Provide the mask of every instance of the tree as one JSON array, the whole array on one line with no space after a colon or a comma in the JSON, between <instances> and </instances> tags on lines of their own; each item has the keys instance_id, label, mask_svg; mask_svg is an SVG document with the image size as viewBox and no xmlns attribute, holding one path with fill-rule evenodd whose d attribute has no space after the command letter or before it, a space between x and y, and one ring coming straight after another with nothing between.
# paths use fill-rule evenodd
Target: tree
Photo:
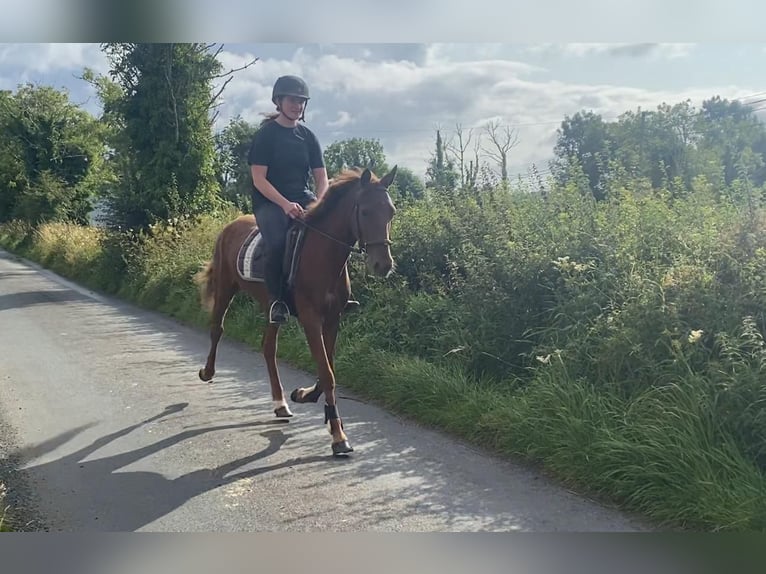
<instances>
[{"instance_id":1,"label":"tree","mask_svg":"<svg viewBox=\"0 0 766 574\"><path fill-rule=\"evenodd\" d=\"M95 118L68 100L68 94L50 87L27 84L19 87L15 94L6 93L0 94L0 129L3 137L0 146L0 219L20 218L33 222L60 220L85 223L92 208L92 201L104 170L104 138Z\"/></svg>"},{"instance_id":2,"label":"tree","mask_svg":"<svg viewBox=\"0 0 766 574\"><path fill-rule=\"evenodd\" d=\"M19 192L26 184L26 172L23 161L24 151L20 140L10 136L10 132L13 119L19 114L16 103L11 91L0 91L0 137L0 177L0 221L12 220L18 199Z\"/></svg>"},{"instance_id":3,"label":"tree","mask_svg":"<svg viewBox=\"0 0 766 574\"><path fill-rule=\"evenodd\" d=\"M500 168L501 174L501 182L508 183L508 172L507 168L508 162L508 152L519 144L518 132L508 126L504 126L502 130L498 121L495 120L488 123L485 128L493 147L484 150L486 154L495 161Z\"/></svg>"},{"instance_id":4,"label":"tree","mask_svg":"<svg viewBox=\"0 0 766 574\"><path fill-rule=\"evenodd\" d=\"M395 201L400 199L406 202L423 198L425 194L425 187L421 179L416 176L412 170L404 166L399 165L394 183L390 186L389 190Z\"/></svg>"},{"instance_id":5,"label":"tree","mask_svg":"<svg viewBox=\"0 0 766 574\"><path fill-rule=\"evenodd\" d=\"M694 129L695 115L688 101L672 106L663 103L654 111L637 110L624 113L612 127L612 138L615 143L612 154L629 177L647 178L655 189L667 189L679 180L688 188L693 177L691 170L691 161L695 153L694 146L696 137Z\"/></svg>"},{"instance_id":6,"label":"tree","mask_svg":"<svg viewBox=\"0 0 766 574\"><path fill-rule=\"evenodd\" d=\"M120 181L110 190L109 199L113 222L132 227L144 227L155 221L210 211L220 203L219 188L216 179L214 141L212 127L217 100L235 72L251 65L255 60L240 68L221 74L222 66L217 57L221 47L214 53L210 51L213 45L197 43L173 44L116 43L102 45L111 66L110 81L102 78L95 82L104 105L104 117L112 126L114 156L119 166ZM228 76L222 86L213 94L213 81Z\"/></svg>"},{"instance_id":7,"label":"tree","mask_svg":"<svg viewBox=\"0 0 766 574\"><path fill-rule=\"evenodd\" d=\"M560 184L566 184L572 172L570 168L577 166L576 171L582 170L588 180L591 193L598 199L603 199L606 195L609 164L613 154L613 147L608 125L602 120L601 116L588 111L581 111L571 117L566 116L557 132L557 141L554 148L555 158L552 163L552 168Z\"/></svg>"},{"instance_id":8,"label":"tree","mask_svg":"<svg viewBox=\"0 0 766 574\"><path fill-rule=\"evenodd\" d=\"M223 130L215 135L216 157L216 177L223 197L239 208L245 210L249 209L252 189L252 180L248 158L250 147L258 126L249 123L239 116L231 120Z\"/></svg>"},{"instance_id":9,"label":"tree","mask_svg":"<svg viewBox=\"0 0 766 574\"><path fill-rule=\"evenodd\" d=\"M445 144L445 148L452 156L457 163L459 171L461 188L468 189L475 189L478 175L480 169L478 152L481 147L481 134L478 134L474 144L474 155L473 159L467 160L467 151L473 136L473 128L469 128L465 136L461 124L457 124L455 130L456 143L452 140Z\"/></svg>"},{"instance_id":10,"label":"tree","mask_svg":"<svg viewBox=\"0 0 766 574\"><path fill-rule=\"evenodd\" d=\"M442 192L455 190L459 175L456 171L454 161L447 156L446 147L441 136L441 131L437 129L436 136L435 150L428 167L426 171L426 188L434 189Z\"/></svg>"},{"instance_id":11,"label":"tree","mask_svg":"<svg viewBox=\"0 0 766 574\"><path fill-rule=\"evenodd\" d=\"M324 149L324 157L329 177L332 178L345 169L356 167L362 168L374 163L372 172L383 174L389 170L383 148L378 139L351 138L334 142Z\"/></svg>"},{"instance_id":12,"label":"tree","mask_svg":"<svg viewBox=\"0 0 766 574\"><path fill-rule=\"evenodd\" d=\"M741 176L741 170L737 168L742 154L748 149L757 156L766 161L766 127L756 116L750 107L739 102L726 100L716 96L703 102L699 115L697 127L700 134L699 149L711 159L715 158L723 167L724 183L728 185ZM766 166L756 167L751 174L753 185L760 186L766 182Z\"/></svg>"}]
</instances>

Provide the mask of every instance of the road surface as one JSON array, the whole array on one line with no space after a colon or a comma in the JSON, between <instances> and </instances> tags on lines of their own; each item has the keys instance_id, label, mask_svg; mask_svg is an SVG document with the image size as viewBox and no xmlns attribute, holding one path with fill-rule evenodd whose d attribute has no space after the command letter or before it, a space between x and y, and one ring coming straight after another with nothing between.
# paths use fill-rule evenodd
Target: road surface
<instances>
[{"instance_id":1,"label":"road surface","mask_svg":"<svg viewBox=\"0 0 766 574\"><path fill-rule=\"evenodd\" d=\"M196 375L208 351L208 334L120 301L95 294L0 250L0 448L17 453L23 481L10 486L29 492L36 514L49 531L625 531L650 529L634 518L566 491L532 470L482 454L453 439L405 421L341 392L340 410L355 452L349 459L332 459L321 404L291 405L295 416L287 423L273 417L265 366L260 353L224 338L219 351L216 383L203 384ZM285 391L312 383L309 375L281 365Z\"/></svg>"}]
</instances>

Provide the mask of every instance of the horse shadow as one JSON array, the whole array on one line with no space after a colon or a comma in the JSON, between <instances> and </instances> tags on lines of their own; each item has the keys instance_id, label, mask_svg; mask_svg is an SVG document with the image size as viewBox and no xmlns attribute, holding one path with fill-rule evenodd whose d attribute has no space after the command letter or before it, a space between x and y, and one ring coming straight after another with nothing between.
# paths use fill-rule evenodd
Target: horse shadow
<instances>
[{"instance_id":1,"label":"horse shadow","mask_svg":"<svg viewBox=\"0 0 766 574\"><path fill-rule=\"evenodd\" d=\"M0 295L0 311L4 311L14 309L19 309L43 305L55 305L63 303L76 302L88 302L89 298L74 291L61 289L63 290L45 290L17 292Z\"/></svg>"},{"instance_id":2,"label":"horse shadow","mask_svg":"<svg viewBox=\"0 0 766 574\"><path fill-rule=\"evenodd\" d=\"M280 428L271 428L257 434L268 440L266 446L254 453L211 468L200 468L170 479L158 472L140 471L118 471L126 466L188 440L211 432L254 429L277 426L284 422L280 420L260 421L212 426L186 430L138 448L110 456L88 459L98 450L146 425L182 411L189 403L180 403L167 407L158 414L99 438L77 451L52 461L27 466L23 472L34 480L42 480L53 475L61 478L76 491L73 496L61 495L59 511L68 506L75 508L76 524L64 530L135 531L172 512L193 498L206 492L283 468L326 461L328 456L299 457L268 466L240 470L255 462L276 454L289 438ZM16 451L13 456L22 461L34 460L66 443L92 425L84 425L63 433L40 444ZM84 524L85 515L89 515L90 524Z\"/></svg>"}]
</instances>

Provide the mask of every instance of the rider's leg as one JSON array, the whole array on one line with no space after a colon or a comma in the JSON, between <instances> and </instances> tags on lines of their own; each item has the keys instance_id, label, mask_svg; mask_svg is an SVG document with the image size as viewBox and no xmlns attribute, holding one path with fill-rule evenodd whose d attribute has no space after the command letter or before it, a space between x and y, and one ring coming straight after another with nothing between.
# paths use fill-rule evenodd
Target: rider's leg
<instances>
[{"instance_id":1,"label":"rider's leg","mask_svg":"<svg viewBox=\"0 0 766 574\"><path fill-rule=\"evenodd\" d=\"M269 202L257 208L255 215L264 241L265 253L264 277L270 299L269 312L269 322L274 323L285 323L289 317L289 310L283 300L284 291L282 266L289 218L277 204Z\"/></svg>"}]
</instances>

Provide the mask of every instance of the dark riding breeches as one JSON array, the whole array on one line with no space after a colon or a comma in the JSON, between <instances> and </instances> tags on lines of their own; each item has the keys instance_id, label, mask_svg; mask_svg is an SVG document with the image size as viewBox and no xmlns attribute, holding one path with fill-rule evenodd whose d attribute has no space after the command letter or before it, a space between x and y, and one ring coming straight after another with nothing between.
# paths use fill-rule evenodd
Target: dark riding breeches
<instances>
[{"instance_id":1,"label":"dark riding breeches","mask_svg":"<svg viewBox=\"0 0 766 574\"><path fill-rule=\"evenodd\" d=\"M270 297L275 300L282 299L284 293L283 262L288 229L290 224L290 219L278 205L270 201L254 208L254 214L261 233L265 249L264 278ZM304 208L316 199L314 195L307 192L306 198L298 201Z\"/></svg>"}]
</instances>

